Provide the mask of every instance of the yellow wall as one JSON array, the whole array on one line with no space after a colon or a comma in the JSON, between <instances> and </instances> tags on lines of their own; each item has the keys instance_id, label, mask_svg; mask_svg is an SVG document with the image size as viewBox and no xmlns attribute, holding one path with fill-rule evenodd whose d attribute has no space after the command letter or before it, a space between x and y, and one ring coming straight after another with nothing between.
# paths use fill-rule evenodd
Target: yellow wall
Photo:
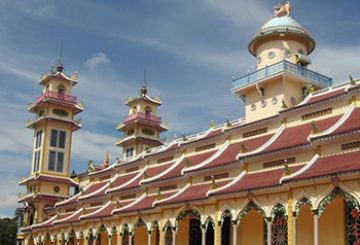
<instances>
[{"instance_id":1,"label":"yellow wall","mask_svg":"<svg viewBox=\"0 0 360 245\"><path fill-rule=\"evenodd\" d=\"M103 231L102 233L101 231L101 245L108 245L108 236L107 232Z\"/></svg>"},{"instance_id":2,"label":"yellow wall","mask_svg":"<svg viewBox=\"0 0 360 245\"><path fill-rule=\"evenodd\" d=\"M148 238L147 232L146 230L143 226L139 226L136 230L136 232L134 238L134 245L138 245L147 244Z\"/></svg>"},{"instance_id":3,"label":"yellow wall","mask_svg":"<svg viewBox=\"0 0 360 245\"><path fill-rule=\"evenodd\" d=\"M313 221L313 216L312 214L309 206L305 206L300 209L300 210L299 214L297 218L296 233L297 231L297 245L308 245L313 243L314 239L313 226L314 228Z\"/></svg>"},{"instance_id":4,"label":"yellow wall","mask_svg":"<svg viewBox=\"0 0 360 245\"><path fill-rule=\"evenodd\" d=\"M248 214L243 217L241 222L238 228L238 245L262 245L264 244L263 240L264 234L264 223L262 215L258 213L254 210L250 210Z\"/></svg>"},{"instance_id":5,"label":"yellow wall","mask_svg":"<svg viewBox=\"0 0 360 245\"><path fill-rule=\"evenodd\" d=\"M257 69L260 69L273 64L281 61L285 59L290 62L295 63L296 59L295 58L295 54L298 52L299 48L303 50L305 54L307 53L307 49L305 45L296 41L288 40L276 40L272 41L269 41L260 45L256 51L257 55L257 57L261 57L261 63L257 63ZM285 50L290 50L291 52L291 57L287 58L286 56L285 58ZM275 57L271 59L269 59L268 54L269 52L273 52L275 53Z\"/></svg>"},{"instance_id":6,"label":"yellow wall","mask_svg":"<svg viewBox=\"0 0 360 245\"><path fill-rule=\"evenodd\" d=\"M179 222L179 226L178 231L176 235L176 244L179 245L187 245L189 241L189 228L190 230L189 223L189 215L187 216Z\"/></svg>"},{"instance_id":7,"label":"yellow wall","mask_svg":"<svg viewBox=\"0 0 360 245\"><path fill-rule=\"evenodd\" d=\"M326 208L322 214L319 223L319 241L321 245L341 245L345 244L345 230L344 223L345 225L344 208L344 200L338 197L331 202Z\"/></svg>"}]
</instances>

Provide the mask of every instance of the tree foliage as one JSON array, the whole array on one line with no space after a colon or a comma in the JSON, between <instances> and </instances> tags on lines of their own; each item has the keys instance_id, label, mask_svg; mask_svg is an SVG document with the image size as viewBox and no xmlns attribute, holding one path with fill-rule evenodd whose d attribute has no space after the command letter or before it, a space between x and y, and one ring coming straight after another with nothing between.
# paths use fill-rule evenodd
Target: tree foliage
<instances>
[{"instance_id":1,"label":"tree foliage","mask_svg":"<svg viewBox=\"0 0 360 245\"><path fill-rule=\"evenodd\" d=\"M15 244L17 228L17 218L15 217L13 218L0 218L0 244L5 245L10 245Z\"/></svg>"}]
</instances>

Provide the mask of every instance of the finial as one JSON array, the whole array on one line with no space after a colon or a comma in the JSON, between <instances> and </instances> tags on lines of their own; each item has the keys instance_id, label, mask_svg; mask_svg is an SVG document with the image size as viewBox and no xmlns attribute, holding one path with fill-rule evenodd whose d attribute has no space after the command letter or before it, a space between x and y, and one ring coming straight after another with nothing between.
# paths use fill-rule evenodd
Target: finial
<instances>
[{"instance_id":1,"label":"finial","mask_svg":"<svg viewBox=\"0 0 360 245\"><path fill-rule=\"evenodd\" d=\"M183 131L182 135L182 139L183 141L187 141L188 139Z\"/></svg>"},{"instance_id":2,"label":"finial","mask_svg":"<svg viewBox=\"0 0 360 245\"><path fill-rule=\"evenodd\" d=\"M282 109L287 109L288 107L285 101L284 100L283 98L282 103Z\"/></svg>"},{"instance_id":3,"label":"finial","mask_svg":"<svg viewBox=\"0 0 360 245\"><path fill-rule=\"evenodd\" d=\"M291 6L289 1L287 0L285 0L282 5L281 3L280 3L275 6L274 9L274 17L290 16L291 10Z\"/></svg>"},{"instance_id":4,"label":"finial","mask_svg":"<svg viewBox=\"0 0 360 245\"><path fill-rule=\"evenodd\" d=\"M104 167L108 167L109 165L109 155L107 151L104 156L104 157L102 165Z\"/></svg>"},{"instance_id":5,"label":"finial","mask_svg":"<svg viewBox=\"0 0 360 245\"><path fill-rule=\"evenodd\" d=\"M241 144L240 153L245 153L249 151L247 150L245 144L243 143Z\"/></svg>"},{"instance_id":6,"label":"finial","mask_svg":"<svg viewBox=\"0 0 360 245\"><path fill-rule=\"evenodd\" d=\"M159 188L157 190L157 200L159 200L163 199L163 196Z\"/></svg>"},{"instance_id":7,"label":"finial","mask_svg":"<svg viewBox=\"0 0 360 245\"><path fill-rule=\"evenodd\" d=\"M215 124L213 120L211 120L209 127L210 129L211 127L211 129L215 127Z\"/></svg>"},{"instance_id":8,"label":"finial","mask_svg":"<svg viewBox=\"0 0 360 245\"><path fill-rule=\"evenodd\" d=\"M229 127L227 128L232 127L232 123L230 121L228 117L226 117L226 127Z\"/></svg>"},{"instance_id":9,"label":"finial","mask_svg":"<svg viewBox=\"0 0 360 245\"><path fill-rule=\"evenodd\" d=\"M287 159L284 159L284 164L283 162L284 170L284 176L288 176L292 174L292 172L287 162Z\"/></svg>"},{"instance_id":10,"label":"finial","mask_svg":"<svg viewBox=\"0 0 360 245\"><path fill-rule=\"evenodd\" d=\"M58 72L62 72L64 69L63 60L62 62L63 56L63 47L64 43L62 41L61 43L60 52L58 64L57 69Z\"/></svg>"},{"instance_id":11,"label":"finial","mask_svg":"<svg viewBox=\"0 0 360 245\"><path fill-rule=\"evenodd\" d=\"M218 188L218 185L215 180L214 176L212 174L211 179L211 189L213 189L213 190Z\"/></svg>"},{"instance_id":12,"label":"finial","mask_svg":"<svg viewBox=\"0 0 360 245\"><path fill-rule=\"evenodd\" d=\"M147 87L146 78L146 70L144 67L144 78L143 83L140 88L139 93L140 91L140 96L142 96L146 95L148 91Z\"/></svg>"},{"instance_id":13,"label":"finial","mask_svg":"<svg viewBox=\"0 0 360 245\"><path fill-rule=\"evenodd\" d=\"M349 77L350 83L352 86L356 85L356 83L352 76L352 73L349 73Z\"/></svg>"},{"instance_id":14,"label":"finial","mask_svg":"<svg viewBox=\"0 0 360 245\"><path fill-rule=\"evenodd\" d=\"M73 168L72 174L71 172L70 178L76 178L78 176L74 169Z\"/></svg>"},{"instance_id":15,"label":"finial","mask_svg":"<svg viewBox=\"0 0 360 245\"><path fill-rule=\"evenodd\" d=\"M87 168L88 172L92 172L96 170L93 164L93 162L94 161L90 160L88 162L88 170Z\"/></svg>"},{"instance_id":16,"label":"finial","mask_svg":"<svg viewBox=\"0 0 360 245\"><path fill-rule=\"evenodd\" d=\"M320 132L320 131L317 127L314 121L312 121L312 129L311 134L319 134Z\"/></svg>"}]
</instances>

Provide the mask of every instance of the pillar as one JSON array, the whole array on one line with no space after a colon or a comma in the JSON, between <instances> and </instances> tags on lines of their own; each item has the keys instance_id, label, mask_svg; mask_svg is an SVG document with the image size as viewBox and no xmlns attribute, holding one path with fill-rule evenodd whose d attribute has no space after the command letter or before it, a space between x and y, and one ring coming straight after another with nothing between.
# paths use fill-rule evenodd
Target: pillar
<instances>
[{"instance_id":1,"label":"pillar","mask_svg":"<svg viewBox=\"0 0 360 245\"><path fill-rule=\"evenodd\" d=\"M132 245L132 241L133 235L132 233L129 233L129 245Z\"/></svg>"},{"instance_id":2,"label":"pillar","mask_svg":"<svg viewBox=\"0 0 360 245\"><path fill-rule=\"evenodd\" d=\"M202 245L206 245L206 227L203 225L201 225L201 231L202 237L201 242L202 240Z\"/></svg>"},{"instance_id":3,"label":"pillar","mask_svg":"<svg viewBox=\"0 0 360 245\"><path fill-rule=\"evenodd\" d=\"M112 245L112 236L108 236L108 245Z\"/></svg>"},{"instance_id":4,"label":"pillar","mask_svg":"<svg viewBox=\"0 0 360 245\"><path fill-rule=\"evenodd\" d=\"M219 205L217 200L215 207L214 218L214 244L216 245L221 244L221 226L219 229ZM219 237L219 233L220 231L220 235ZM219 242L220 240L220 244Z\"/></svg>"},{"instance_id":5,"label":"pillar","mask_svg":"<svg viewBox=\"0 0 360 245\"><path fill-rule=\"evenodd\" d=\"M174 228L172 232L173 234L173 238L172 236L173 240L172 245L176 245L176 238L177 232Z\"/></svg>"},{"instance_id":6,"label":"pillar","mask_svg":"<svg viewBox=\"0 0 360 245\"><path fill-rule=\"evenodd\" d=\"M287 217L288 216L287 224L288 228L288 245L293 245L293 212L292 205L293 202L292 197L292 191L290 190L288 194L288 203L287 201L288 211Z\"/></svg>"},{"instance_id":7,"label":"pillar","mask_svg":"<svg viewBox=\"0 0 360 245\"><path fill-rule=\"evenodd\" d=\"M122 245L122 236L119 232L116 236L116 245Z\"/></svg>"},{"instance_id":8,"label":"pillar","mask_svg":"<svg viewBox=\"0 0 360 245\"><path fill-rule=\"evenodd\" d=\"M272 222L271 218L267 218L266 220L267 230L267 244L270 245L272 241L271 242L272 238L271 240L272 236Z\"/></svg>"},{"instance_id":9,"label":"pillar","mask_svg":"<svg viewBox=\"0 0 360 245\"><path fill-rule=\"evenodd\" d=\"M318 214L314 214L313 219L314 217L314 245L319 245L319 218Z\"/></svg>"},{"instance_id":10,"label":"pillar","mask_svg":"<svg viewBox=\"0 0 360 245\"><path fill-rule=\"evenodd\" d=\"M237 245L237 239L238 227L239 225L234 223L233 226L233 245Z\"/></svg>"},{"instance_id":11,"label":"pillar","mask_svg":"<svg viewBox=\"0 0 360 245\"><path fill-rule=\"evenodd\" d=\"M296 214L297 213L293 212L293 220L292 224L293 234L293 245L296 245L297 243L297 232L296 234L297 226L297 219Z\"/></svg>"},{"instance_id":12,"label":"pillar","mask_svg":"<svg viewBox=\"0 0 360 245\"><path fill-rule=\"evenodd\" d=\"M218 242L213 244L217 245L215 244L221 245L222 243L222 225L221 223L217 222L218 223L219 223L217 226L218 231L217 233L215 229L215 233L214 234L218 233L216 234L218 234Z\"/></svg>"},{"instance_id":13,"label":"pillar","mask_svg":"<svg viewBox=\"0 0 360 245\"><path fill-rule=\"evenodd\" d=\"M152 232L150 231L147 232L148 236L148 245L151 245L152 236Z\"/></svg>"}]
</instances>

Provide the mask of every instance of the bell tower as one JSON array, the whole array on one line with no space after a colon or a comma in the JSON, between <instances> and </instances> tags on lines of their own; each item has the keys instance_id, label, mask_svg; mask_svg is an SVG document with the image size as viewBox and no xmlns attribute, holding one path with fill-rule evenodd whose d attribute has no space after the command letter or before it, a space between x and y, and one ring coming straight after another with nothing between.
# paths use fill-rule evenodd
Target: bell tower
<instances>
[{"instance_id":1,"label":"bell tower","mask_svg":"<svg viewBox=\"0 0 360 245\"><path fill-rule=\"evenodd\" d=\"M28 120L26 127L34 131L32 160L30 176L21 180L19 184L26 186L26 194L19 197L19 202L23 203L23 220L25 226L40 222L46 218L44 210L48 206L52 206L55 202L69 197L70 187L78 185L69 176L72 135L73 131L77 130L81 128L80 120L75 120L74 116L81 112L83 108L81 103L77 103L77 98L72 95L72 89L77 83L77 75L68 76L63 73L65 67L60 62L56 68L52 68L49 75L42 74L39 83L43 87L41 95L36 99L34 103L30 103L28 110L35 115L35 120Z\"/></svg>"},{"instance_id":2,"label":"bell tower","mask_svg":"<svg viewBox=\"0 0 360 245\"><path fill-rule=\"evenodd\" d=\"M117 130L123 132L124 137L116 140L116 145L123 147L123 158L128 159L136 156L144 150L164 144L160 139L160 133L167 130L167 126L157 114L157 109L162 103L159 97L153 98L148 95L148 89L145 81L139 90L139 96L135 98L128 97L126 104L129 108L129 113L117 127Z\"/></svg>"},{"instance_id":3,"label":"bell tower","mask_svg":"<svg viewBox=\"0 0 360 245\"><path fill-rule=\"evenodd\" d=\"M291 12L290 2L286 1L284 4L280 4L275 7L273 17L262 26L249 43L248 47L249 51L256 59L256 70L245 75L233 79L234 85L232 92L239 96L245 102L245 107L246 121L249 122L262 119L277 114L280 110L292 107L300 103L307 94L311 91L330 86L332 83L332 79L311 70L307 68L311 63L310 55L315 48L315 41L303 27L290 16Z\"/></svg>"}]
</instances>

